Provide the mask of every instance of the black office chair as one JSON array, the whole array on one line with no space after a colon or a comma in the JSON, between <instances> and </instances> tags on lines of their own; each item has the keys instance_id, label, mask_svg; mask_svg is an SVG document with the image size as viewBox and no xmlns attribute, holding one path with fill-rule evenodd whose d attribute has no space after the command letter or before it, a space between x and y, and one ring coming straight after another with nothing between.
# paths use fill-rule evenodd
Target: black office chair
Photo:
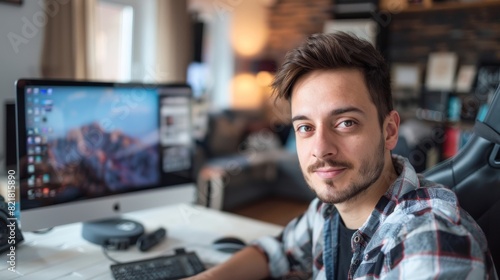
<instances>
[{"instance_id":1,"label":"black office chair","mask_svg":"<svg viewBox=\"0 0 500 280\"><path fill-rule=\"evenodd\" d=\"M457 195L461 206L474 218L485 233L497 272L500 272L500 85L496 91L488 112L483 122L476 121L473 134L465 146L453 157L423 172L428 179L450 187Z\"/></svg>"}]
</instances>

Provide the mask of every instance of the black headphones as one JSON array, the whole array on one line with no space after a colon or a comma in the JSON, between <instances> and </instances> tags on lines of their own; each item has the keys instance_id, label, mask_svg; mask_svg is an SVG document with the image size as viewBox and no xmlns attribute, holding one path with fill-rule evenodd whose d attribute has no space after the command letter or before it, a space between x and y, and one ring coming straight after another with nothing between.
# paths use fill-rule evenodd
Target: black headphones
<instances>
[{"instance_id":1,"label":"black headphones","mask_svg":"<svg viewBox=\"0 0 500 280\"><path fill-rule=\"evenodd\" d=\"M19 228L19 224L16 217L12 214L14 210L8 210L16 208L14 202L6 202L3 196L0 195L0 253L7 251L14 251L16 246L24 240L21 232Z\"/></svg>"}]
</instances>

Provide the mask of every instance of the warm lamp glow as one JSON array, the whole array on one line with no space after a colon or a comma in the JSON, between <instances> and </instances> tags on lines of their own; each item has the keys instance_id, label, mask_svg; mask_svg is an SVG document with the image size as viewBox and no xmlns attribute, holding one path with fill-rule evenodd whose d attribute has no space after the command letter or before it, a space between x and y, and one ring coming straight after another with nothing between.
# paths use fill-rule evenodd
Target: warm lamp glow
<instances>
[{"instance_id":1,"label":"warm lamp glow","mask_svg":"<svg viewBox=\"0 0 500 280\"><path fill-rule=\"evenodd\" d=\"M273 74L267 71L261 71L257 73L256 77L256 81L259 86L263 89L263 93L266 98L268 98L271 96L272 90L271 86L274 76Z\"/></svg>"},{"instance_id":2,"label":"warm lamp glow","mask_svg":"<svg viewBox=\"0 0 500 280\"><path fill-rule=\"evenodd\" d=\"M234 77L232 81L232 108L239 109L255 109L261 107L263 103L263 99L262 90L257 81L256 77L254 75L247 73L243 73L245 74L240 74Z\"/></svg>"},{"instance_id":3,"label":"warm lamp glow","mask_svg":"<svg viewBox=\"0 0 500 280\"><path fill-rule=\"evenodd\" d=\"M256 78L258 84L263 87L267 87L270 86L273 80L273 74L267 71L261 71L257 73Z\"/></svg>"},{"instance_id":4,"label":"warm lamp glow","mask_svg":"<svg viewBox=\"0 0 500 280\"><path fill-rule=\"evenodd\" d=\"M266 7L258 1L242 1L240 5L234 10L233 20L231 34L231 43L236 53L245 57L250 57L256 55L265 47L268 37L267 16L266 11Z\"/></svg>"}]
</instances>

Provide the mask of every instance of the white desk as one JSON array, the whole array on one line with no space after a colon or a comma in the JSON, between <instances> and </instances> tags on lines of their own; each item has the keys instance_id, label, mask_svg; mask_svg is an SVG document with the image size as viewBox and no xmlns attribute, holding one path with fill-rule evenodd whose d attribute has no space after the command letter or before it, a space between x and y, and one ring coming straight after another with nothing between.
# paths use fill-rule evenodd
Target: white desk
<instances>
[{"instance_id":1,"label":"white desk","mask_svg":"<svg viewBox=\"0 0 500 280\"><path fill-rule=\"evenodd\" d=\"M163 225L167 230L167 239L146 253L142 253L134 247L126 251L111 251L108 255L122 262L154 257L159 255L172 254L175 248L184 247L188 251L195 250L205 263L210 264L220 263L231 256L214 250L210 246L211 242L222 236L236 236L248 242L263 235L277 235L283 230L281 226L271 224L204 207L186 204L181 204L172 206L137 212L125 215L125 217L141 222L149 233ZM0 279L32 279L37 280L44 279L113 279L109 267L112 263L103 253L100 247L88 242L81 237L81 223L57 227L45 234L23 233L25 240L16 250L16 272L8 271L7 252L2 253L0 260Z\"/></svg>"}]
</instances>

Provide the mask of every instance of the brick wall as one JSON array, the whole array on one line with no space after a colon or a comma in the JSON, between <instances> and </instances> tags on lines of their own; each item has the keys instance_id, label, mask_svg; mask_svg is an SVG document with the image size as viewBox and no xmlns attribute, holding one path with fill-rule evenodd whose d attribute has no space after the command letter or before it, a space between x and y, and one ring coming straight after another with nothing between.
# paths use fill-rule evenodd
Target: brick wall
<instances>
[{"instance_id":1,"label":"brick wall","mask_svg":"<svg viewBox=\"0 0 500 280\"><path fill-rule=\"evenodd\" d=\"M450 51L458 54L460 64L475 64L479 61L500 61L500 4L471 7L466 9L458 8L447 10L416 12L405 12L394 15L388 29L388 59L392 62L406 62L426 64L429 53L439 51Z\"/></svg>"},{"instance_id":2,"label":"brick wall","mask_svg":"<svg viewBox=\"0 0 500 280\"><path fill-rule=\"evenodd\" d=\"M298 45L311 34L322 32L325 21L331 18L332 0L277 0L275 5L271 6L269 12L269 23L270 33L268 45L266 49L266 56L275 59L280 65L286 52L294 48Z\"/></svg>"},{"instance_id":3,"label":"brick wall","mask_svg":"<svg viewBox=\"0 0 500 280\"><path fill-rule=\"evenodd\" d=\"M388 33L385 44L387 57L390 62L406 62L426 64L429 52L450 51L458 53L460 64L475 64L479 61L485 61L500 60L500 3L498 4L468 6L461 8L430 10L415 12L403 12L391 15L391 21L388 27ZM287 51L297 46L310 34L322 32L324 23L332 17L333 0L277 0L275 4L269 8L269 17L270 37L264 56L275 59L280 64Z\"/></svg>"}]
</instances>

